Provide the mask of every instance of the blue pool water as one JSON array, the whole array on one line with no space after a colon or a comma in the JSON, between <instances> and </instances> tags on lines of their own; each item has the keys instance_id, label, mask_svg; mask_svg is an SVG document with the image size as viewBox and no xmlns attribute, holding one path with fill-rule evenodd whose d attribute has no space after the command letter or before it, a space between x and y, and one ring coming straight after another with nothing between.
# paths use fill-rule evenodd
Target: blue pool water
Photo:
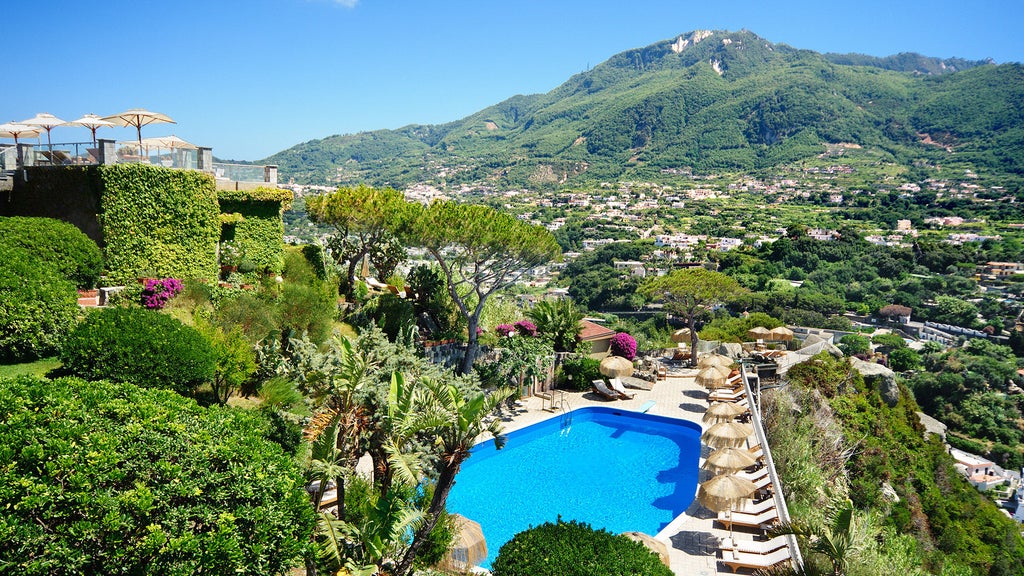
<instances>
[{"instance_id":1,"label":"blue pool water","mask_svg":"<svg viewBox=\"0 0 1024 576\"><path fill-rule=\"evenodd\" d=\"M488 568L502 545L520 531L558 518L583 521L611 532L638 531L655 535L690 505L696 493L700 427L696 423L645 414L600 407L579 409L571 413L571 423L561 416L510 433L505 448L496 452L492 440L476 445L464 464L447 501L447 509L481 523L490 556L483 566Z\"/></svg>"}]
</instances>

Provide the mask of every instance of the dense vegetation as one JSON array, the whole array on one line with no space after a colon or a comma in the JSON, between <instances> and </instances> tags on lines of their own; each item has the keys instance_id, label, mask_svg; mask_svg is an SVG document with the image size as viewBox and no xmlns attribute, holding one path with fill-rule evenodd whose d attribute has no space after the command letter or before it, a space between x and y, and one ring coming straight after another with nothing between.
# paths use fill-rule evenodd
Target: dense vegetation
<instances>
[{"instance_id":1,"label":"dense vegetation","mask_svg":"<svg viewBox=\"0 0 1024 576\"><path fill-rule=\"evenodd\" d=\"M917 405L904 388L895 407L887 406L874 386L867 384L845 361L821 354L810 361L793 367L787 375L791 385L770 393L766 415L773 454L785 482L787 499L796 518L819 520L832 501L850 496L862 519L861 541L866 544L852 574L909 574L922 568L932 573L1023 574L1024 542L1015 523L1002 514L955 471L952 460L936 436L926 440L916 415Z\"/></svg>"},{"instance_id":2,"label":"dense vegetation","mask_svg":"<svg viewBox=\"0 0 1024 576\"><path fill-rule=\"evenodd\" d=\"M253 412L202 407L172 392L145 390L133 386L66 378L50 381L33 377L0 381L0 507L5 511L0 521L0 573L31 575L115 574L280 573L304 553L315 524L297 465L275 445L261 438L269 433L268 424Z\"/></svg>"},{"instance_id":3,"label":"dense vegetation","mask_svg":"<svg viewBox=\"0 0 1024 576\"><path fill-rule=\"evenodd\" d=\"M918 160L943 163L953 158L944 146L956 151L956 160L1003 173L1022 174L1022 113L1016 104L1024 97L1024 71L1019 64L989 65L960 61L940 62L910 54L883 59L819 54L769 42L745 31L716 33L697 42L695 33L681 35L688 44L677 52L671 39L618 54L543 95L517 96L458 121L436 126L417 126L327 138L301 144L265 160L301 182L335 182L401 186L416 182L440 184L483 182L538 188L590 183L619 178L658 179L662 169L688 169L700 174L718 171L753 171L813 158L823 151L823 143L849 143L872 148L908 167ZM921 68L928 73L958 69L955 73L920 75Z\"/></svg>"},{"instance_id":4,"label":"dense vegetation","mask_svg":"<svg viewBox=\"0 0 1024 576\"><path fill-rule=\"evenodd\" d=\"M491 568L496 576L616 576L630 574L642 574L648 576L671 575L672 571L662 564L658 556L639 543L620 535L615 535L604 530L595 530L587 524L574 521L565 522L560 519L555 523L548 522L519 533L502 546Z\"/></svg>"},{"instance_id":5,"label":"dense vegetation","mask_svg":"<svg viewBox=\"0 0 1024 576\"><path fill-rule=\"evenodd\" d=\"M99 247L76 227L65 222L46 218L10 217L12 218L0 218L0 246L25 250L34 262L51 265L62 275L80 288L93 288L101 276L103 261Z\"/></svg>"},{"instance_id":6,"label":"dense vegetation","mask_svg":"<svg viewBox=\"0 0 1024 576\"><path fill-rule=\"evenodd\" d=\"M65 337L72 328L78 314L75 286L55 268L43 261L35 260L31 254L19 249L0 246L0 361L6 363L32 360L54 354Z\"/></svg>"}]
</instances>

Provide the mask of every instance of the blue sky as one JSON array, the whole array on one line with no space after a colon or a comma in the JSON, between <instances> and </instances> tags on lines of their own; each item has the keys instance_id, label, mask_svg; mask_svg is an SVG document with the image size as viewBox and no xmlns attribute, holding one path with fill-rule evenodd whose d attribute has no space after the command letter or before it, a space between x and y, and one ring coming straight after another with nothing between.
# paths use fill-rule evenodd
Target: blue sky
<instances>
[{"instance_id":1,"label":"blue sky","mask_svg":"<svg viewBox=\"0 0 1024 576\"><path fill-rule=\"evenodd\" d=\"M857 52L880 56L910 51L937 57L992 58L997 62L1024 62L1024 3L1020 0L902 0L839 2L816 0L226 0L69 0L31 1L3 0L1 45L6 78L0 96L0 122L25 119L45 111L69 121L90 112L103 116L140 106L172 116L178 124L145 127L143 137L173 134L213 149L217 157L256 160L304 141L338 134L456 120L513 95L550 91L573 75L626 49L645 46L696 29L749 29L770 41L822 52ZM86 129L56 128L54 142L85 141L90 137ZM134 133L124 129L106 129L99 135L130 140Z\"/></svg>"}]
</instances>

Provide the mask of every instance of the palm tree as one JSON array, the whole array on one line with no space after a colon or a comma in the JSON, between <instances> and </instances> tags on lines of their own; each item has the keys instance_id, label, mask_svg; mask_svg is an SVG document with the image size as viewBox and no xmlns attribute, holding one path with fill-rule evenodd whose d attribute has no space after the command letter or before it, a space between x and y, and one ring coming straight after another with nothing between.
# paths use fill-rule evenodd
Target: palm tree
<instances>
[{"instance_id":1,"label":"palm tree","mask_svg":"<svg viewBox=\"0 0 1024 576\"><path fill-rule=\"evenodd\" d=\"M397 576L408 576L418 551L423 545L444 511L447 498L462 464L470 455L470 450L481 433L488 432L493 436L497 448L502 448L503 442L501 421L492 417L496 408L515 392L510 389L499 390L488 395L480 392L464 396L454 385L435 380L424 380L417 389L419 396L416 401L421 407L421 412L410 416L405 425L412 429L423 430L435 437L439 449L438 476L433 495L422 521L414 533L413 540L393 572Z\"/></svg>"},{"instance_id":2,"label":"palm tree","mask_svg":"<svg viewBox=\"0 0 1024 576\"><path fill-rule=\"evenodd\" d=\"M857 539L857 529L852 501L847 499L841 503L832 506L826 519L827 524L815 525L797 521L780 524L768 531L769 536L794 535L809 542L809 550L824 556L832 566L831 576L846 576L852 557L861 549ZM810 567L803 567L800 571L786 570L772 572L773 575L786 574L813 574L817 571Z\"/></svg>"},{"instance_id":3,"label":"palm tree","mask_svg":"<svg viewBox=\"0 0 1024 576\"><path fill-rule=\"evenodd\" d=\"M545 300L539 302L525 314L536 324L540 334L552 340L556 352L569 352L575 349L576 339L581 330L580 321L583 317L583 313L578 310L570 299L562 299L553 301Z\"/></svg>"}]
</instances>

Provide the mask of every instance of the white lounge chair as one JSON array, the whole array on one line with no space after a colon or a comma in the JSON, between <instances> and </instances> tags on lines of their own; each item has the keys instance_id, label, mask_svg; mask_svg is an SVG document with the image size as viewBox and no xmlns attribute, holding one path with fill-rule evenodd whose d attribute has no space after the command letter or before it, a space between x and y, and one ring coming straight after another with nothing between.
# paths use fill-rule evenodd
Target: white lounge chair
<instances>
[{"instance_id":1,"label":"white lounge chair","mask_svg":"<svg viewBox=\"0 0 1024 576\"><path fill-rule=\"evenodd\" d=\"M754 569L769 568L792 559L788 548L782 548L773 552L766 554L762 554L733 551L723 551L723 558L722 562L729 567L734 573L739 568L749 568Z\"/></svg>"},{"instance_id":2,"label":"white lounge chair","mask_svg":"<svg viewBox=\"0 0 1024 576\"><path fill-rule=\"evenodd\" d=\"M609 379L610 388L619 395L621 399L631 399L635 397L635 393L630 393L625 389L624 385L621 380L617 377Z\"/></svg>"},{"instance_id":3,"label":"white lounge chair","mask_svg":"<svg viewBox=\"0 0 1024 576\"><path fill-rule=\"evenodd\" d=\"M788 541L786 536L781 536L765 541L739 540L733 540L727 539L723 540L719 547L722 551L735 551L756 554L768 554L780 549L788 546Z\"/></svg>"},{"instance_id":4,"label":"white lounge chair","mask_svg":"<svg viewBox=\"0 0 1024 576\"><path fill-rule=\"evenodd\" d=\"M773 498L768 498L760 502L756 503L750 500L747 500L735 510L736 512L755 515L763 513L775 507L775 502Z\"/></svg>"},{"instance_id":5,"label":"white lounge chair","mask_svg":"<svg viewBox=\"0 0 1024 576\"><path fill-rule=\"evenodd\" d=\"M734 512L726 511L718 513L718 521L723 524L727 529L733 526L756 527L760 527L776 523L779 520L778 511L773 507L758 514L748 514L740 512Z\"/></svg>"}]
</instances>

